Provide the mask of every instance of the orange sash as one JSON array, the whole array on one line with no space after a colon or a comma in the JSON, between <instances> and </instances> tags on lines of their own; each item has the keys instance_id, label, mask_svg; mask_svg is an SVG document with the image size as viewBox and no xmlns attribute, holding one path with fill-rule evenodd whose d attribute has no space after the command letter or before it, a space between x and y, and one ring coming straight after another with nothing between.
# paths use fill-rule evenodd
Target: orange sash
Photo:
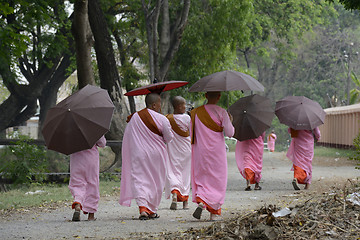
<instances>
[{"instance_id":1,"label":"orange sash","mask_svg":"<svg viewBox=\"0 0 360 240\"><path fill-rule=\"evenodd\" d=\"M216 124L212 118L210 116L203 105L199 107L194 109L191 111L192 129L191 144L194 144L195 142L195 116L197 115L200 121L208 128L213 131L218 132L222 132L224 128Z\"/></svg>"},{"instance_id":2,"label":"orange sash","mask_svg":"<svg viewBox=\"0 0 360 240\"><path fill-rule=\"evenodd\" d=\"M189 131L184 131L179 127L174 118L173 114L169 114L165 116L168 118L172 128L174 131L174 132L183 137L188 137L190 135Z\"/></svg>"},{"instance_id":3,"label":"orange sash","mask_svg":"<svg viewBox=\"0 0 360 240\"><path fill-rule=\"evenodd\" d=\"M290 127L291 138L295 138L298 137L298 131L291 128Z\"/></svg>"},{"instance_id":4,"label":"orange sash","mask_svg":"<svg viewBox=\"0 0 360 240\"><path fill-rule=\"evenodd\" d=\"M139 116L143 122L148 128L151 131L156 134L160 136L163 136L159 129L158 128L152 117L148 111L147 112L147 108L145 108L138 112ZM127 117L127 122L129 122L132 117L134 113Z\"/></svg>"}]
</instances>

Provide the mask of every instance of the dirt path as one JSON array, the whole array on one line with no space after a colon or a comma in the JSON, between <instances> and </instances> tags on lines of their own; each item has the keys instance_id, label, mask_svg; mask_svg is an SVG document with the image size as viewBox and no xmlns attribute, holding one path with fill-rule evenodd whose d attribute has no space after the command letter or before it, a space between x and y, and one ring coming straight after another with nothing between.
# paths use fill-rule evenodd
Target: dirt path
<instances>
[{"instance_id":1,"label":"dirt path","mask_svg":"<svg viewBox=\"0 0 360 240\"><path fill-rule=\"evenodd\" d=\"M194 227L209 226L212 222L207 221L209 214L205 211L203 215L203 220L198 221L191 216L196 207L195 203L190 203L190 210L179 210L175 211L169 210L170 200L163 198L159 209L160 219L145 221L138 221L138 209L134 201L130 208L120 206L117 201L118 197L101 198L98 214L96 214L97 220L93 222L84 221L71 223L72 211L69 207L62 207L44 212L34 214L25 212L14 216L0 219L0 239L106 239L131 238L132 233L148 232L181 231ZM239 173L235 161L234 153L230 152L228 156L229 169L228 174L228 185L226 198L222 210L223 218L227 219L242 211L247 211L255 209L266 204L288 205L295 204L314 193L327 190L335 185L342 186L348 178L355 178L360 176L360 171L355 169L355 164L345 159L329 158L314 159L313 170L313 183L309 191L294 191L291 184L292 175L290 171L291 163L286 158L284 153L264 153L263 177L261 185L264 190L244 192L245 182Z\"/></svg>"}]
</instances>

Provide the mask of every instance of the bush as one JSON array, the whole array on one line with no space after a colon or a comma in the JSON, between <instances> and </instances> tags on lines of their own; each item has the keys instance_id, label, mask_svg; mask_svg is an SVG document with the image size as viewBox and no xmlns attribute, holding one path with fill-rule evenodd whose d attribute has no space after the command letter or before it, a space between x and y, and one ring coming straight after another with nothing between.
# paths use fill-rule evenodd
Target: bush
<instances>
[{"instance_id":1,"label":"bush","mask_svg":"<svg viewBox=\"0 0 360 240\"><path fill-rule=\"evenodd\" d=\"M46 169L46 152L44 146L31 145L25 141L30 139L29 137L20 135L18 140L15 144L11 146L7 146L1 156L0 163L0 170L5 178L9 178L14 184L26 184L30 183L34 180L38 181L42 181L44 176L40 173L44 173Z\"/></svg>"},{"instance_id":2,"label":"bush","mask_svg":"<svg viewBox=\"0 0 360 240\"><path fill-rule=\"evenodd\" d=\"M350 160L355 160L360 162L360 133L359 133L355 139L354 138L353 143L355 147L355 152L354 156L349 157ZM360 163L358 163L358 167L355 168L360 169L360 165Z\"/></svg>"}]
</instances>

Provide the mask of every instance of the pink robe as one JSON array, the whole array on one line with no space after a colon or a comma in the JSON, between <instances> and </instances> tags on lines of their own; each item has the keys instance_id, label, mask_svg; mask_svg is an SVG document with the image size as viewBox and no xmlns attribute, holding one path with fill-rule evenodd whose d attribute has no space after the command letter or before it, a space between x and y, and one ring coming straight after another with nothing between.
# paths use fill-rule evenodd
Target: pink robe
<instances>
[{"instance_id":1,"label":"pink robe","mask_svg":"<svg viewBox=\"0 0 360 240\"><path fill-rule=\"evenodd\" d=\"M262 175L261 175L263 160L263 152L264 146L265 132L258 137L254 139L250 139L243 141L237 141L236 145L235 154L236 162L239 170L242 176L246 179L245 174L245 168L251 169L255 174L255 182L259 183L261 179Z\"/></svg>"},{"instance_id":2,"label":"pink robe","mask_svg":"<svg viewBox=\"0 0 360 240\"><path fill-rule=\"evenodd\" d=\"M122 170L121 179L120 198L119 203L124 206L131 207L131 200L135 199L138 206L143 206L147 208L152 212L156 212L160 203L162 194L164 188L166 175L166 163L168 159L166 144L172 140L173 136L170 123L166 117L152 110L147 109L163 136L159 136L148 129L137 113L133 115L126 128L124 133L122 147Z\"/></svg>"},{"instance_id":3,"label":"pink robe","mask_svg":"<svg viewBox=\"0 0 360 240\"><path fill-rule=\"evenodd\" d=\"M169 156L169 160L167 164L167 175L165 191L166 198L170 198L171 192L173 190L178 190L182 196L189 196L190 190L190 184L191 162L191 140L190 136L186 137L181 136L176 133L172 130L174 137L172 141L167 144L167 148ZM191 120L189 114L173 114L175 121L179 126L181 130L185 131L190 131L191 125Z\"/></svg>"},{"instance_id":4,"label":"pink robe","mask_svg":"<svg viewBox=\"0 0 360 240\"><path fill-rule=\"evenodd\" d=\"M70 176L69 189L72 194L74 201L80 203L84 212L95 213L98 208L98 203L100 198L99 187L99 152L97 147L105 147L106 143L106 140L104 136L102 136L91 149L89 149L77 152L70 155Z\"/></svg>"},{"instance_id":5,"label":"pink robe","mask_svg":"<svg viewBox=\"0 0 360 240\"><path fill-rule=\"evenodd\" d=\"M317 126L313 131L307 130L298 130L298 135L296 138L292 138L291 143L286 156L292 161L294 165L299 167L303 169L307 174L307 178L305 179L305 183L311 183L312 175L312 161L314 154L314 136L318 141L321 136L320 131ZM290 134L290 127L288 131ZM293 171L293 167L291 170Z\"/></svg>"},{"instance_id":6,"label":"pink robe","mask_svg":"<svg viewBox=\"0 0 360 240\"><path fill-rule=\"evenodd\" d=\"M191 180L192 188L192 201L196 203L196 197L199 197L215 210L219 210L224 202L227 183L227 160L224 133L222 132L216 132L209 129L195 116L195 142L192 146ZM222 108L213 104L206 104L205 107L210 116L218 125L224 127L225 136L232 137L234 133L234 128L230 120L227 112Z\"/></svg>"},{"instance_id":7,"label":"pink robe","mask_svg":"<svg viewBox=\"0 0 360 240\"><path fill-rule=\"evenodd\" d=\"M276 134L272 133L270 134L269 135L267 141L267 145L269 150L272 151L276 150L275 149L275 142L277 138Z\"/></svg>"}]
</instances>

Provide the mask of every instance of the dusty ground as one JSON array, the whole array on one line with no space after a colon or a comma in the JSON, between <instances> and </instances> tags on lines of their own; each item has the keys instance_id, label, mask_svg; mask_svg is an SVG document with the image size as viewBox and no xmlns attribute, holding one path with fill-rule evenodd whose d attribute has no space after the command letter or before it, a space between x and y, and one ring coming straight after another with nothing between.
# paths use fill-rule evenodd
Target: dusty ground
<instances>
[{"instance_id":1,"label":"dusty ground","mask_svg":"<svg viewBox=\"0 0 360 240\"><path fill-rule=\"evenodd\" d=\"M84 221L71 223L72 211L69 206L62 206L49 209L19 211L15 214L3 215L0 219L0 239L102 239L137 238L138 233L170 232L184 231L190 228L198 228L210 225L214 222L207 221L209 214L205 211L201 220L196 220L191 216L196 207L195 203L190 203L190 210L181 210L173 211L169 209L170 200L163 198L159 208L160 219L145 221L138 221L138 209L135 203L129 208L120 206L117 201L119 197L109 197L101 199L96 222L85 221L86 217L82 215ZM313 166L313 183L309 191L294 191L291 185L292 175L290 171L291 163L286 158L284 153L271 153L265 152L264 157L263 177L261 184L263 190L259 191L244 192L245 182L239 173L235 163L234 153L228 153L229 172L227 193L222 212L224 220L229 219L240 213L244 214L265 205L274 204L285 207L295 205L312 195L327 191L335 186L341 187L345 185L348 179L352 179L360 176L360 171L355 169L355 163L339 158L315 158Z\"/></svg>"}]
</instances>

